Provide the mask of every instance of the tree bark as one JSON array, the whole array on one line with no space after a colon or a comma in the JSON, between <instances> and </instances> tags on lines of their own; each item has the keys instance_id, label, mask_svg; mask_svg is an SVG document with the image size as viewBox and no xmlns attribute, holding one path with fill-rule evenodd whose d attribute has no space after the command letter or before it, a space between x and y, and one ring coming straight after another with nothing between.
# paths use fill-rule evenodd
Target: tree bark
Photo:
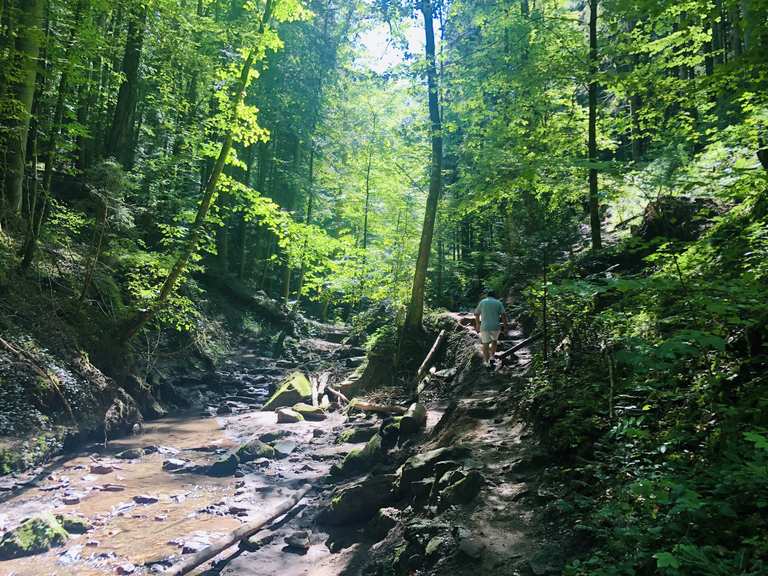
<instances>
[{"instance_id":1,"label":"tree bark","mask_svg":"<svg viewBox=\"0 0 768 576\"><path fill-rule=\"evenodd\" d=\"M127 39L121 67L124 77L118 92L118 98L110 130L107 138L105 152L106 156L114 157L124 168L130 169L134 159L134 143L133 132L135 121L136 110L139 94L139 69L145 33L148 7L144 4L130 19L128 27Z\"/></svg>"},{"instance_id":2,"label":"tree bark","mask_svg":"<svg viewBox=\"0 0 768 576\"><path fill-rule=\"evenodd\" d=\"M0 198L0 223L15 221L20 212L26 160L27 143L38 70L38 61L43 33L42 29L45 0L29 0L21 4L18 26L19 34L16 41L15 51L19 59L19 79L13 88L14 98L18 101L20 116L8 122L10 129L7 144L7 155L3 194Z\"/></svg>"},{"instance_id":3,"label":"tree bark","mask_svg":"<svg viewBox=\"0 0 768 576\"><path fill-rule=\"evenodd\" d=\"M599 0L590 0L589 7L589 77L588 100L588 143L589 169L589 207L592 244L592 249L596 251L602 249L601 224L599 209L598 170L596 166L597 158L597 139L596 135L598 83L596 78L598 70L598 52L597 29Z\"/></svg>"},{"instance_id":4,"label":"tree bark","mask_svg":"<svg viewBox=\"0 0 768 576\"><path fill-rule=\"evenodd\" d=\"M231 126L225 135L217 158L207 182L202 198L185 247L166 278L153 305L146 310L138 312L128 320L120 336L121 341L127 343L162 309L173 292L190 258L196 250L205 225L207 214L214 200L219 178L223 170L234 142L235 126ZM250 73L257 49L251 48L243 64L232 104L232 123L236 124L238 111L244 100ZM258 33L263 34L272 14L273 0L267 0Z\"/></svg>"},{"instance_id":5,"label":"tree bark","mask_svg":"<svg viewBox=\"0 0 768 576\"><path fill-rule=\"evenodd\" d=\"M425 48L427 61L427 80L429 95L428 104L431 123L431 136L432 154L430 184L417 262L415 271L411 297L406 316L405 327L406 331L413 332L420 330L422 325L426 279L439 201L442 189L442 170L443 152L442 125L440 111L439 89L437 83L437 75L435 51L435 41L433 23L433 12L431 0L421 0L421 11L424 18L426 44Z\"/></svg>"}]
</instances>

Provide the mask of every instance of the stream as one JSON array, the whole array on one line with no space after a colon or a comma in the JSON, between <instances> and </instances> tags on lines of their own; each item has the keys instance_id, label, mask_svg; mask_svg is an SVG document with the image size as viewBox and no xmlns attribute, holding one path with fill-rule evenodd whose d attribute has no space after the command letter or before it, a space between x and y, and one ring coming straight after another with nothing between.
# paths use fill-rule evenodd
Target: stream
<instances>
[{"instance_id":1,"label":"stream","mask_svg":"<svg viewBox=\"0 0 768 576\"><path fill-rule=\"evenodd\" d=\"M217 386L215 396L201 386L204 409L146 423L141 433L90 447L50 466L41 480L22 488L0 505L0 528L12 528L22 519L42 512L82 517L92 526L85 534L71 536L64 545L36 555L0 562L0 576L27 576L161 573L168 567L264 513L281 502L300 485L308 483L318 488L331 467L355 446L334 443L346 417L338 412L329 412L325 420L277 424L276 413L259 409L279 381L293 369L314 369L331 360L353 356L355 349L318 338L306 340L304 354L310 365L262 358L246 350L231 359L217 377L226 384ZM348 562L345 554L332 554L327 544L328 534L321 533L303 513L313 499L323 498L316 494L301 502L278 527L253 536L247 546L226 550L212 573L210 561L192 574L206 573L267 575L279 568L281 576L341 574ZM198 472L224 457L255 435L279 444L279 459L263 458L241 465L234 475L218 478ZM285 540L300 530L309 531L306 545L288 546Z\"/></svg>"}]
</instances>

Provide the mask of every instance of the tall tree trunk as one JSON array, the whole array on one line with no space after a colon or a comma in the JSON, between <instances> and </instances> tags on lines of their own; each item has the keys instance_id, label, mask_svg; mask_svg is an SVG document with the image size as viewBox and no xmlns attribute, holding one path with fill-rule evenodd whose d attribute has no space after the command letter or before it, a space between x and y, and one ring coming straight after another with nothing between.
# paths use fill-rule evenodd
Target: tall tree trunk
<instances>
[{"instance_id":1,"label":"tall tree trunk","mask_svg":"<svg viewBox=\"0 0 768 576\"><path fill-rule=\"evenodd\" d=\"M225 134L220 151L208 180L185 246L165 280L155 301L147 310L137 312L127 322L119 338L124 342L129 342L162 309L173 292L191 257L196 250L202 234L208 212L213 202L219 180L234 142L238 111L244 99L257 48L253 47L249 50L242 67L240 76L235 89L232 104L232 124ZM263 34L272 14L273 0L267 0L258 33Z\"/></svg>"},{"instance_id":2,"label":"tall tree trunk","mask_svg":"<svg viewBox=\"0 0 768 576\"><path fill-rule=\"evenodd\" d=\"M19 32L15 48L19 63L18 81L13 88L14 98L19 102L19 116L9 121L9 136L6 147L7 151L6 169L2 195L0 199L0 223L15 221L20 211L26 159L27 143L38 69L38 61L43 33L42 29L45 0L27 0L21 4L18 25Z\"/></svg>"},{"instance_id":3,"label":"tall tree trunk","mask_svg":"<svg viewBox=\"0 0 768 576\"><path fill-rule=\"evenodd\" d=\"M148 9L146 4L137 8L138 12L132 15L129 21L127 39L122 64L123 80L119 89L117 101L110 130L107 138L105 150L106 156L111 156L117 159L125 168L130 169L134 159L134 140L133 135L137 102L139 94L139 69L145 33Z\"/></svg>"},{"instance_id":4,"label":"tall tree trunk","mask_svg":"<svg viewBox=\"0 0 768 576\"><path fill-rule=\"evenodd\" d=\"M429 95L428 103L431 126L432 159L431 163L430 184L419 250L413 282L411 298L406 315L405 328L406 332L415 332L421 329L422 323L427 270L429 262L438 205L442 189L442 162L443 150L442 129L435 51L435 41L433 23L433 13L431 0L422 0L421 7L425 28L427 68L427 79Z\"/></svg>"},{"instance_id":5,"label":"tall tree trunk","mask_svg":"<svg viewBox=\"0 0 768 576\"><path fill-rule=\"evenodd\" d=\"M309 168L308 185L308 195L305 222L308 226L312 224L313 211L314 207L314 159L315 153L314 146L310 143L311 148L310 151ZM302 260L299 274L297 292L297 306L300 305L303 293L305 270L306 268L305 255L308 245L307 239L305 238L302 250Z\"/></svg>"},{"instance_id":6,"label":"tall tree trunk","mask_svg":"<svg viewBox=\"0 0 768 576\"><path fill-rule=\"evenodd\" d=\"M599 0L590 0L589 7L589 70L588 107L588 139L589 173L589 207L592 242L592 249L596 251L602 249L601 224L599 209L597 155L597 139L596 135L598 86L597 82L598 60L597 26L598 18L598 8Z\"/></svg>"}]
</instances>

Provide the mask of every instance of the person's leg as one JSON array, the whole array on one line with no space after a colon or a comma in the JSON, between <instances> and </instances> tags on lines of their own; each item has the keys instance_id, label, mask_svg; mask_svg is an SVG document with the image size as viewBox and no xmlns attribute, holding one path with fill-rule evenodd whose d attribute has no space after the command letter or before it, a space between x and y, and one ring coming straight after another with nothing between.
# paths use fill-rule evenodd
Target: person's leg
<instances>
[{"instance_id":1,"label":"person's leg","mask_svg":"<svg viewBox=\"0 0 768 576\"><path fill-rule=\"evenodd\" d=\"M484 362L484 364L488 364L490 361L491 356L490 349L490 344L488 343L483 343L482 346L482 350Z\"/></svg>"}]
</instances>

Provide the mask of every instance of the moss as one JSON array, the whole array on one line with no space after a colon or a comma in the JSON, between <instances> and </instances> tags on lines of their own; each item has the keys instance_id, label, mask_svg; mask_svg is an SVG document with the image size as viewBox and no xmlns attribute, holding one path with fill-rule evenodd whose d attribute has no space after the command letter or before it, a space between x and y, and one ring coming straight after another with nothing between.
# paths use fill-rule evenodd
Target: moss
<instances>
[{"instance_id":1,"label":"moss","mask_svg":"<svg viewBox=\"0 0 768 576\"><path fill-rule=\"evenodd\" d=\"M364 428L366 427L350 427L342 431L337 438L337 443L341 444L346 443L361 443L368 442L376 433L376 428L372 427Z\"/></svg>"},{"instance_id":2,"label":"moss","mask_svg":"<svg viewBox=\"0 0 768 576\"><path fill-rule=\"evenodd\" d=\"M311 384L305 375L300 372L294 372L286 377L265 405L263 410L273 410L280 407L289 407L303 400L311 397L312 392L312 388Z\"/></svg>"},{"instance_id":3,"label":"moss","mask_svg":"<svg viewBox=\"0 0 768 576\"><path fill-rule=\"evenodd\" d=\"M376 434L368 441L364 447L349 452L339 468L334 469L334 473L338 475L345 476L356 474L372 467L384 454L384 450L382 446L382 435Z\"/></svg>"},{"instance_id":4,"label":"moss","mask_svg":"<svg viewBox=\"0 0 768 576\"><path fill-rule=\"evenodd\" d=\"M303 403L298 403L293 406L293 410L299 413L307 420L314 421L318 421L326 419L325 411L320 407L313 406Z\"/></svg>"},{"instance_id":5,"label":"moss","mask_svg":"<svg viewBox=\"0 0 768 576\"><path fill-rule=\"evenodd\" d=\"M79 516L66 514L64 515L56 515L56 519L64 529L64 530L70 534L83 534L91 529L91 524L87 519Z\"/></svg>"},{"instance_id":6,"label":"moss","mask_svg":"<svg viewBox=\"0 0 768 576\"><path fill-rule=\"evenodd\" d=\"M7 559L31 555L43 552L65 543L69 536L67 532L53 515L49 513L25 520L16 528L6 533L0 541L0 559Z\"/></svg>"},{"instance_id":7,"label":"moss","mask_svg":"<svg viewBox=\"0 0 768 576\"><path fill-rule=\"evenodd\" d=\"M237 454L241 462L249 462L261 458L267 458L271 459L275 457L275 451L273 447L258 439L254 438L239 448Z\"/></svg>"}]
</instances>

